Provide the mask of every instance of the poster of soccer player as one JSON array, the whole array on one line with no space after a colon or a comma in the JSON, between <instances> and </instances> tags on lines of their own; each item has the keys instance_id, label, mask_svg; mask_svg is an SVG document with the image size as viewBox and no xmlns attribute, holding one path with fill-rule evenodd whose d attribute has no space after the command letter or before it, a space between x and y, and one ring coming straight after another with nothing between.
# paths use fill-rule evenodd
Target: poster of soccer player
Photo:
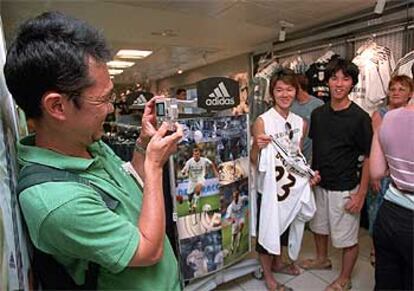
<instances>
[{"instance_id":1,"label":"poster of soccer player","mask_svg":"<svg viewBox=\"0 0 414 291\"><path fill-rule=\"evenodd\" d=\"M225 264L230 263L238 259L243 254L249 251L250 246L249 231L248 183L248 179L244 178L231 184L221 187L221 191L223 195L221 211L222 223L222 240L223 250L228 250L227 255L224 260Z\"/></svg>"},{"instance_id":2,"label":"poster of soccer player","mask_svg":"<svg viewBox=\"0 0 414 291\"><path fill-rule=\"evenodd\" d=\"M177 211L178 217L192 215L196 219L202 211L204 206L208 207L211 210L216 210L220 208L219 186L219 174L215 159L216 153L214 142L208 141L208 142L181 144L179 147L179 155L176 156L176 165L175 169L176 175L176 181Z\"/></svg>"},{"instance_id":3,"label":"poster of soccer player","mask_svg":"<svg viewBox=\"0 0 414 291\"><path fill-rule=\"evenodd\" d=\"M184 281L205 276L241 259L249 251L248 198L248 176L249 172L247 115L235 116L211 117L192 119L182 119L178 121L184 128L184 136L178 147L177 153L173 155L170 167L171 171L173 192L177 217L176 223L180 248L180 260ZM210 243L206 248L206 241Z\"/></svg>"},{"instance_id":4,"label":"poster of soccer player","mask_svg":"<svg viewBox=\"0 0 414 291\"><path fill-rule=\"evenodd\" d=\"M185 280L202 277L212 272L220 269L224 265L222 247L221 242L222 240L220 231L215 231L206 234L185 239L181 241L180 248L180 252L182 257L181 264L182 273Z\"/></svg>"}]
</instances>

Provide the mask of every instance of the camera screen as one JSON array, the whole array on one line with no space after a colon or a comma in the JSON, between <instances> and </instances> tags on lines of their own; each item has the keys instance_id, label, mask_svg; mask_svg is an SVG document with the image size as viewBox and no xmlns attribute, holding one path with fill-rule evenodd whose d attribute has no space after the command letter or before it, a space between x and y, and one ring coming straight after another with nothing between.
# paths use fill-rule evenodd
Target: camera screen
<instances>
[{"instance_id":1,"label":"camera screen","mask_svg":"<svg viewBox=\"0 0 414 291\"><path fill-rule=\"evenodd\" d=\"M156 115L159 116L165 116L165 103L163 102L159 103L156 103Z\"/></svg>"}]
</instances>

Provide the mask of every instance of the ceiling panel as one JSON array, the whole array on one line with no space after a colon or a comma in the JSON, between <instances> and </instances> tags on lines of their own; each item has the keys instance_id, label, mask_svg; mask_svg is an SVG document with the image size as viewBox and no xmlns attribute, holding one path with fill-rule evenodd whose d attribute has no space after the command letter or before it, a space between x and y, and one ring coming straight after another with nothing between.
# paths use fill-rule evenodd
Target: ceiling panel
<instances>
[{"instance_id":1,"label":"ceiling panel","mask_svg":"<svg viewBox=\"0 0 414 291\"><path fill-rule=\"evenodd\" d=\"M264 44L272 42L277 36L279 28L279 21L284 20L295 24L291 31L300 30L330 21L333 21L375 5L375 0L203 0L188 0L184 1L170 0L157 1L139 0L1 0L2 16L6 37L6 41L10 41L18 24L23 20L47 10L58 10L86 20L103 30L114 52L122 48L135 49L149 49L155 51L149 58L140 61L116 80L124 82L138 82L137 78L159 79L174 74L179 67L186 70L251 51ZM164 31L170 31L169 36L161 36Z\"/></svg>"}]
</instances>

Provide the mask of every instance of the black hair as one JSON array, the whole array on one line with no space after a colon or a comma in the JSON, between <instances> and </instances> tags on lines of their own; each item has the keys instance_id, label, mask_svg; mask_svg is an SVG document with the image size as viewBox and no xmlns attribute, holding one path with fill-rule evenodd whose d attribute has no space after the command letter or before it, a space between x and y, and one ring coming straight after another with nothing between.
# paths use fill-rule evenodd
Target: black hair
<instances>
[{"instance_id":1,"label":"black hair","mask_svg":"<svg viewBox=\"0 0 414 291\"><path fill-rule=\"evenodd\" d=\"M176 91L176 95L178 95L182 93L182 92L186 92L186 90L182 88L178 88Z\"/></svg>"},{"instance_id":2,"label":"black hair","mask_svg":"<svg viewBox=\"0 0 414 291\"><path fill-rule=\"evenodd\" d=\"M92 57L95 61L103 63L110 59L111 53L102 34L95 28L82 21L58 12L46 12L34 18L30 19L20 26L16 37L8 50L4 72L7 86L16 102L25 112L28 118L38 118L42 116L41 99L46 92L54 91L67 95L80 109L79 97L82 91L94 83L89 76L88 57Z\"/></svg>"},{"instance_id":3,"label":"black hair","mask_svg":"<svg viewBox=\"0 0 414 291\"><path fill-rule=\"evenodd\" d=\"M302 74L297 74L296 76L300 89L306 92L308 91L309 81L306 75Z\"/></svg>"},{"instance_id":4,"label":"black hair","mask_svg":"<svg viewBox=\"0 0 414 291\"><path fill-rule=\"evenodd\" d=\"M353 85L353 87L358 83L358 79L359 71L358 67L355 64L348 60L340 58L335 58L329 62L326 68L326 75L328 79L335 75L338 71L342 71L343 74L348 77L351 77Z\"/></svg>"},{"instance_id":5,"label":"black hair","mask_svg":"<svg viewBox=\"0 0 414 291\"><path fill-rule=\"evenodd\" d=\"M275 88L277 82L279 81L283 81L285 83L294 87L297 95L297 93L299 89L299 84L295 74L293 70L284 68L282 68L274 73L272 77L270 82L269 91L270 95L274 97L274 86Z\"/></svg>"}]
</instances>

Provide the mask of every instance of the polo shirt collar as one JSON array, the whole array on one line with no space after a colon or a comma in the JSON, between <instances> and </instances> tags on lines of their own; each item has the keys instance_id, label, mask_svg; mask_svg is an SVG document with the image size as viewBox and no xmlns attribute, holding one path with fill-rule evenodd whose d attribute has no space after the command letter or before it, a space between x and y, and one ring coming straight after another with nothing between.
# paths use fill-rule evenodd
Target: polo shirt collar
<instances>
[{"instance_id":1,"label":"polo shirt collar","mask_svg":"<svg viewBox=\"0 0 414 291\"><path fill-rule=\"evenodd\" d=\"M19 156L19 160L22 164L31 163L35 163L44 165L60 169L65 169L69 170L80 171L87 170L92 164L96 163L98 159L96 153L100 151L100 147L99 142L96 142L89 147L90 151L95 158L88 159L77 157L67 156L45 148L35 146L35 135L29 135L18 142L17 148Z\"/></svg>"}]
</instances>

